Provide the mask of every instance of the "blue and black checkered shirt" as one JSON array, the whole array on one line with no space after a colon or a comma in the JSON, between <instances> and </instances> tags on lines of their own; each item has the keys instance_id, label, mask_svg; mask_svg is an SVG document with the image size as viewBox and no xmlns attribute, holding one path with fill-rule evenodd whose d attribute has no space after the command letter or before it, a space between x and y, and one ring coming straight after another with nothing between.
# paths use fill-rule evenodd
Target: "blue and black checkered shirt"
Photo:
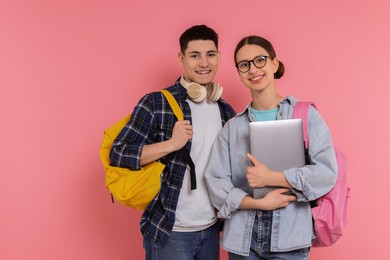
<instances>
[{"instance_id":1,"label":"blue and black checkered shirt","mask_svg":"<svg viewBox=\"0 0 390 260\"><path fill-rule=\"evenodd\" d=\"M151 144L171 139L173 127L177 119L174 115L169 104L161 92L158 91L144 95L134 109L130 121L124 128L115 140L110 156L112 166L126 167L137 171L141 168L140 163L141 152L144 144ZM167 164L163 172L162 177L161 189L158 195L153 199L144 212L141 219L141 231L144 236L148 236L153 239L158 244L164 246L174 225L176 208L187 164L182 151L177 151L172 157ZM178 79L174 85L165 89L171 92L179 104L183 112L185 120L191 120L191 111L189 105L186 101L187 97L187 91L180 83ZM217 101L219 106L222 120L222 126L231 118L236 115L234 109L222 99ZM189 141L186 146L189 152L191 148L191 141Z\"/></svg>"}]
</instances>

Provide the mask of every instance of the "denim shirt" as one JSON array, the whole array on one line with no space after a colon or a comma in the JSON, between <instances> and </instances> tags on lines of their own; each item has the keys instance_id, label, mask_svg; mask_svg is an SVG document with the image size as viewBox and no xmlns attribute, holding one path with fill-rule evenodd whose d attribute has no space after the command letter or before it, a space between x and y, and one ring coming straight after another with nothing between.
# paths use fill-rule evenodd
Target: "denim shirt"
<instances>
[{"instance_id":1,"label":"denim shirt","mask_svg":"<svg viewBox=\"0 0 390 260\"><path fill-rule=\"evenodd\" d=\"M249 151L249 122L254 120L248 110L249 105L244 111L233 118L225 125L214 143L206 173L206 182L208 186L212 203L218 211L218 217L225 220L221 242L221 246L227 251L241 255L249 255L252 233L256 210L247 210L239 209L240 203L245 196L253 196L253 190L248 184L246 176L247 168L251 163L246 155ZM293 191L297 197L297 201L291 203L287 206L273 211L273 216L271 236L271 251L278 252L289 251L302 248L310 247L312 241L315 237L313 230L311 210L309 201L313 201L330 191L335 184L337 173L337 165L330 133L325 122L315 108L311 107L309 111L308 129L310 142L309 155L312 163L301 168L294 168L284 171L285 178L293 187ZM288 119L292 118L294 107L297 101L294 97L289 96L279 103L278 120Z\"/></svg>"}]
</instances>

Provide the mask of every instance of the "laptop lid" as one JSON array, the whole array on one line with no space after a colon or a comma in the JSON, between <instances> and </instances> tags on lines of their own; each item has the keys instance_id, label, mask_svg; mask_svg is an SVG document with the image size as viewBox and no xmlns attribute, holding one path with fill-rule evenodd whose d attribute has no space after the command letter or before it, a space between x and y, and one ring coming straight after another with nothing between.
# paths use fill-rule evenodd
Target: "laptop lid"
<instances>
[{"instance_id":1,"label":"laptop lid","mask_svg":"<svg viewBox=\"0 0 390 260\"><path fill-rule=\"evenodd\" d=\"M297 167L303 167L305 164L305 152L303 132L301 119L289 119L285 120L262 121L258 122L250 122L249 128L250 146L250 151L258 160L266 165L270 169L274 171L282 171ZM277 187L254 188L254 198L260 198Z\"/></svg>"}]
</instances>

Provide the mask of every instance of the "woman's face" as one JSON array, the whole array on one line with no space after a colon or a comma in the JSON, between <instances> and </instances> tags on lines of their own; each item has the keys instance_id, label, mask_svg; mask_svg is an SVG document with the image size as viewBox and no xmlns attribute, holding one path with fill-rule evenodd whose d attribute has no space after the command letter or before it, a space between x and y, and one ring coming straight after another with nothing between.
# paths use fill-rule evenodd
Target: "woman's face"
<instances>
[{"instance_id":1,"label":"woman's face","mask_svg":"<svg viewBox=\"0 0 390 260\"><path fill-rule=\"evenodd\" d=\"M238 64L239 68L238 72L242 82L247 87L251 90L263 91L268 88L275 88L274 79L274 74L278 68L278 62L276 58L272 60L269 56L269 53L263 48L257 45L253 44L247 44L242 47L237 53L236 58L236 64ZM243 72L245 70L249 71Z\"/></svg>"}]
</instances>

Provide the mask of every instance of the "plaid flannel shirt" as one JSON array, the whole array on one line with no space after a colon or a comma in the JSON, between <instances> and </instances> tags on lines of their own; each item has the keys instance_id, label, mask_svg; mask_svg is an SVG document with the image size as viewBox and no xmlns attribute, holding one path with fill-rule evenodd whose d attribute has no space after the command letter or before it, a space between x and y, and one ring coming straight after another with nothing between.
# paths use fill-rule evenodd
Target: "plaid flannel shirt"
<instances>
[{"instance_id":1,"label":"plaid flannel shirt","mask_svg":"<svg viewBox=\"0 0 390 260\"><path fill-rule=\"evenodd\" d=\"M134 109L130 121L124 128L115 140L110 156L112 166L126 167L136 171L140 169L140 160L143 144L151 144L170 139L172 135L173 126L177 120L167 101L161 92L154 92L143 96ZM164 246L174 225L176 208L187 164L182 151L179 151L167 156L172 156L166 166L162 174L161 190L148 206L144 212L141 219L141 231L144 236L148 236L153 239L158 244ZM187 97L187 91L180 83L178 79L174 85L165 89L171 92L179 104L183 112L185 120L191 120L191 113L189 105L186 101ZM222 126L231 118L236 115L234 109L222 99L217 101L219 106L222 120ZM191 148L191 140L185 145L189 152Z\"/></svg>"}]
</instances>

